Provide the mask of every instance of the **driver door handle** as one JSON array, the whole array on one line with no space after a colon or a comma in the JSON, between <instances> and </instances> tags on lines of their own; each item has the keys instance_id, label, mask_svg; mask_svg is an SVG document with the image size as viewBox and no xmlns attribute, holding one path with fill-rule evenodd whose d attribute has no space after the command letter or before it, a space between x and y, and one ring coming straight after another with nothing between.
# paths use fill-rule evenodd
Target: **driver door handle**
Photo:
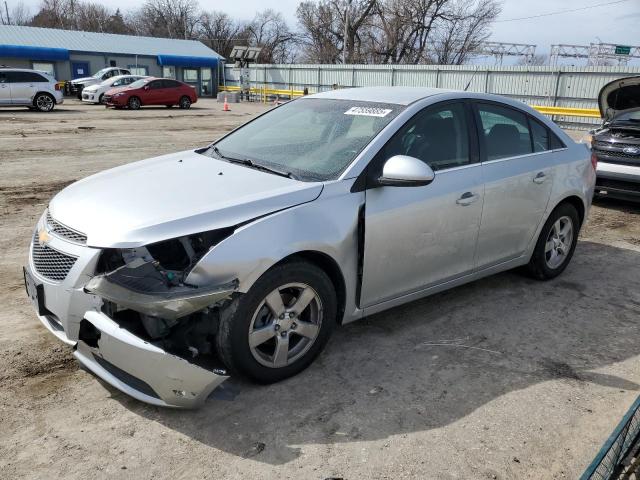
<instances>
[{"instance_id":1,"label":"driver door handle","mask_svg":"<svg viewBox=\"0 0 640 480\"><path fill-rule=\"evenodd\" d=\"M544 172L540 172L534 177L533 182L539 184L540 184L544 182L546 178L546 174Z\"/></svg>"},{"instance_id":2,"label":"driver door handle","mask_svg":"<svg viewBox=\"0 0 640 480\"><path fill-rule=\"evenodd\" d=\"M471 192L466 192L460 196L461 197L456 200L456 204L463 206L467 206L473 203L478 200L478 195L475 194Z\"/></svg>"}]
</instances>

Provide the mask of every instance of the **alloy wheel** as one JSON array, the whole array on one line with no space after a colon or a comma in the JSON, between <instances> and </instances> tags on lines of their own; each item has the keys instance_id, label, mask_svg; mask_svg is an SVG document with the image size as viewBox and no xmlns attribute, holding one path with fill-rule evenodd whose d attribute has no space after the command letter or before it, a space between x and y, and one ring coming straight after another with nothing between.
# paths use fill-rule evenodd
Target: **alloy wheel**
<instances>
[{"instance_id":1,"label":"alloy wheel","mask_svg":"<svg viewBox=\"0 0 640 480\"><path fill-rule=\"evenodd\" d=\"M37 97L36 101L36 105L38 109L38 110L47 112L53 109L54 105L54 102L52 98L48 95L42 94Z\"/></svg>"},{"instance_id":2,"label":"alloy wheel","mask_svg":"<svg viewBox=\"0 0 640 480\"><path fill-rule=\"evenodd\" d=\"M282 368L295 362L305 355L318 337L323 317L322 302L317 292L311 287L303 283L289 283L275 289L265 297L256 310L249 325L248 340L250 350L255 360L266 367L275 368Z\"/></svg>"},{"instance_id":3,"label":"alloy wheel","mask_svg":"<svg viewBox=\"0 0 640 480\"><path fill-rule=\"evenodd\" d=\"M562 216L554 223L548 234L545 245L545 262L550 269L555 269L562 265L566 259L571 249L574 240L573 223L571 219L567 216Z\"/></svg>"}]
</instances>

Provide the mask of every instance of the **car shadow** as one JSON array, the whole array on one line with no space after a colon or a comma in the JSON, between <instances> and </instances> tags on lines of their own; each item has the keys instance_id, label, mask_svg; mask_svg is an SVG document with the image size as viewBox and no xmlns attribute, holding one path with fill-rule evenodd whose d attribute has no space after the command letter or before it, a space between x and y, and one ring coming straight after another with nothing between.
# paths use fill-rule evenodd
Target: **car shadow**
<instances>
[{"instance_id":1,"label":"car shadow","mask_svg":"<svg viewBox=\"0 0 640 480\"><path fill-rule=\"evenodd\" d=\"M265 387L232 378L211 396L203 408L193 411L170 410L144 405L106 385L113 397L133 412L222 451L269 464L286 464L302 454L300 445L375 440L399 434L441 428L459 420L500 396L550 380L578 383L589 382L619 390L640 390L640 385L627 379L594 371L638 354L640 301L639 278L640 252L580 241L571 264L561 277L549 282L538 282L514 272L503 273L366 318L338 329L324 353L306 371L293 378Z\"/></svg>"}]
</instances>

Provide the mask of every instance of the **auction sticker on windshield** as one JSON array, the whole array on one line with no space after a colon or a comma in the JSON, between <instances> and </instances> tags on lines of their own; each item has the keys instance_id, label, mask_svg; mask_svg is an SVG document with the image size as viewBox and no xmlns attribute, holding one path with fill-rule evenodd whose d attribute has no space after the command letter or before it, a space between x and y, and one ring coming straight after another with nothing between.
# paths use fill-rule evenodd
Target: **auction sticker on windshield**
<instances>
[{"instance_id":1,"label":"auction sticker on windshield","mask_svg":"<svg viewBox=\"0 0 640 480\"><path fill-rule=\"evenodd\" d=\"M371 107L353 107L345 112L345 115L374 116L372 117L384 117L393 111L391 109L387 109Z\"/></svg>"}]
</instances>

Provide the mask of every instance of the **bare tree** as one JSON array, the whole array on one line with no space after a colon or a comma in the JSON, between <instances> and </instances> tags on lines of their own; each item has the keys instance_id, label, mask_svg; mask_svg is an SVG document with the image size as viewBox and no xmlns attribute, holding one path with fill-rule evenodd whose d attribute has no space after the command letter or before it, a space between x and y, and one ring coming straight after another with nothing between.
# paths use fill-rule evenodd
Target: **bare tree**
<instances>
[{"instance_id":1,"label":"bare tree","mask_svg":"<svg viewBox=\"0 0 640 480\"><path fill-rule=\"evenodd\" d=\"M362 39L361 30L369 26L378 0L347 0L346 4L341 0L331 0L332 5L340 15L342 21L343 39L343 63L351 63L355 61L366 61L362 49Z\"/></svg>"},{"instance_id":2,"label":"bare tree","mask_svg":"<svg viewBox=\"0 0 640 480\"><path fill-rule=\"evenodd\" d=\"M306 55L312 58L316 57L318 61L334 63L341 61L345 63L360 62L366 62L368 58L368 52L363 47L363 38L367 37L365 30L371 27L376 5L379 0L322 0L318 2L306 1L301 3L298 8L297 13L299 23L302 28L302 38L304 45L312 50ZM336 48L341 54L336 56Z\"/></svg>"},{"instance_id":3,"label":"bare tree","mask_svg":"<svg viewBox=\"0 0 640 480\"><path fill-rule=\"evenodd\" d=\"M432 58L433 63L459 65L464 63L473 55L473 51L484 41L489 37L491 24L500 13L501 7L495 0L454 0L451 5L451 9L446 16L442 25L436 33Z\"/></svg>"},{"instance_id":4,"label":"bare tree","mask_svg":"<svg viewBox=\"0 0 640 480\"><path fill-rule=\"evenodd\" d=\"M52 28L75 29L75 21L70 2L67 0L42 0L38 13L32 18L31 25L39 27Z\"/></svg>"},{"instance_id":5,"label":"bare tree","mask_svg":"<svg viewBox=\"0 0 640 480\"><path fill-rule=\"evenodd\" d=\"M295 58L298 35L289 28L282 14L271 9L267 9L262 12L257 13L255 17L246 27L249 45L262 47L262 51L260 55L260 61L264 63L291 63Z\"/></svg>"},{"instance_id":6,"label":"bare tree","mask_svg":"<svg viewBox=\"0 0 640 480\"><path fill-rule=\"evenodd\" d=\"M415 64L423 62L433 32L446 16L449 0L389 0L378 3L376 19L370 40L371 46L372 61L379 63L408 63Z\"/></svg>"},{"instance_id":7,"label":"bare tree","mask_svg":"<svg viewBox=\"0 0 640 480\"><path fill-rule=\"evenodd\" d=\"M240 23L234 20L227 14L223 12L213 11L211 12L203 12L200 16L198 31L198 36L200 40L218 53L226 57L229 55L234 44L248 44L248 33L245 27Z\"/></svg>"},{"instance_id":8,"label":"bare tree","mask_svg":"<svg viewBox=\"0 0 640 480\"><path fill-rule=\"evenodd\" d=\"M133 29L137 34L141 35L161 37L190 39L195 37L195 31L199 21L199 6L197 0L147 0L140 9L129 16L128 20L132 25Z\"/></svg>"},{"instance_id":9,"label":"bare tree","mask_svg":"<svg viewBox=\"0 0 640 480\"><path fill-rule=\"evenodd\" d=\"M22 1L12 7L11 11L7 13L6 8L0 8L0 23L4 25L29 25L33 17L29 8ZM4 5L0 4L0 7L4 7Z\"/></svg>"},{"instance_id":10,"label":"bare tree","mask_svg":"<svg viewBox=\"0 0 640 480\"><path fill-rule=\"evenodd\" d=\"M107 8L102 5L93 3L82 3L77 6L76 21L77 30L99 32L109 32L110 22L112 14Z\"/></svg>"},{"instance_id":11,"label":"bare tree","mask_svg":"<svg viewBox=\"0 0 640 480\"><path fill-rule=\"evenodd\" d=\"M301 31L300 38L302 46L302 60L309 63L322 63L331 64L340 62L341 42L339 13L333 9L331 4L324 2L304 1L299 4L297 10L297 16Z\"/></svg>"}]
</instances>

